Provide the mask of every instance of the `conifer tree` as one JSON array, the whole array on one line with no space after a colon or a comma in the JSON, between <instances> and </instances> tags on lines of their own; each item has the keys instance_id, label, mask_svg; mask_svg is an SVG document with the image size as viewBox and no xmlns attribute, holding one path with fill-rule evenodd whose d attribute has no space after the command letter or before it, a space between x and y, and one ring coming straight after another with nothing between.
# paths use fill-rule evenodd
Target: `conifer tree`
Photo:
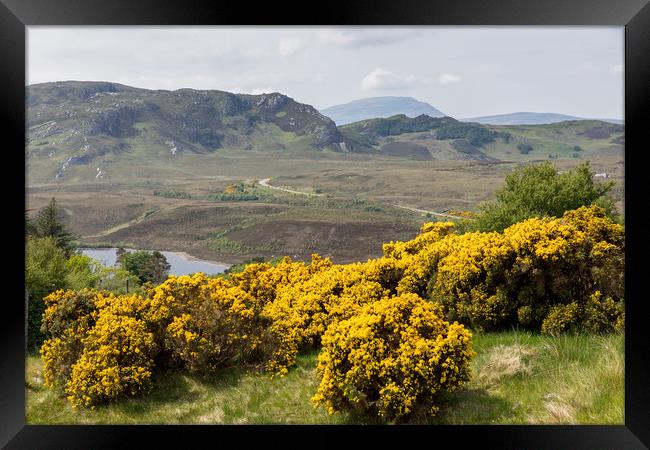
<instances>
[{"instance_id":1,"label":"conifer tree","mask_svg":"<svg viewBox=\"0 0 650 450\"><path fill-rule=\"evenodd\" d=\"M69 232L63 221L62 215L59 210L54 196L48 205L40 210L33 224L33 228L36 236L41 238L48 237L53 238L57 246L61 248L69 258L75 248L74 241L76 237L73 233Z\"/></svg>"}]
</instances>

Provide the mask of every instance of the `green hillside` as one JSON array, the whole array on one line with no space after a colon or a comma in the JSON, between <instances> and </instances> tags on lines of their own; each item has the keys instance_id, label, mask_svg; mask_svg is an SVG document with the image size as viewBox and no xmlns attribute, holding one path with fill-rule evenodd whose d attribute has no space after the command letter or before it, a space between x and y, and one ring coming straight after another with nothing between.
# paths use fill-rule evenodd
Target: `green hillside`
<instances>
[{"instance_id":1,"label":"green hillside","mask_svg":"<svg viewBox=\"0 0 650 450\"><path fill-rule=\"evenodd\" d=\"M585 159L614 156L623 152L623 126L597 121L574 121L543 125L495 126L461 122L451 117L433 117L423 114L412 118L402 114L390 117L364 120L339 127L311 106L299 103L280 93L249 95L187 89L173 91L140 89L109 82L84 82L68 81L28 86L26 93L28 138L27 147L28 181L30 185L129 180L153 180L185 179L195 174L207 176L237 160L252 163L274 159L339 159L342 154L358 154L365 158L383 157L422 161L426 160L529 161L552 159Z\"/></svg>"},{"instance_id":2,"label":"green hillside","mask_svg":"<svg viewBox=\"0 0 650 450\"><path fill-rule=\"evenodd\" d=\"M334 123L311 106L299 103L282 94L243 95L219 91L201 91L190 89L171 91L138 89L114 83L69 81L29 86L26 91L28 138L27 154L30 182L71 181L116 177L125 162L129 166L144 163L162 177L179 166L176 162L181 156L194 154L210 156L228 149L263 152L278 150L311 150L354 151L356 146L342 137Z\"/></svg>"},{"instance_id":3,"label":"green hillside","mask_svg":"<svg viewBox=\"0 0 650 450\"><path fill-rule=\"evenodd\" d=\"M496 126L460 122L450 117L434 118L424 115L412 119L402 114L388 118L379 118L362 121L340 127L341 132L351 140L373 147L380 154L416 159L430 159L423 156L423 150L428 150L432 159L445 160L457 160L470 159L488 161L509 161L518 162L563 159L592 159L622 155L624 140L624 126L593 120L571 121L542 125Z\"/></svg>"}]
</instances>

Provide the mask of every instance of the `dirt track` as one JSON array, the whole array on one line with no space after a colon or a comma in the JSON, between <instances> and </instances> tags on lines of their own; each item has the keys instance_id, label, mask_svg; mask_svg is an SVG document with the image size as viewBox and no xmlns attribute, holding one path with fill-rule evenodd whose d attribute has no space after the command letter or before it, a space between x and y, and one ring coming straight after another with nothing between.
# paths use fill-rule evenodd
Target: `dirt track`
<instances>
[{"instance_id":1,"label":"dirt track","mask_svg":"<svg viewBox=\"0 0 650 450\"><path fill-rule=\"evenodd\" d=\"M399 208L404 209L415 212L422 213L445 217L457 219L461 219L461 217L459 216L443 213L432 211L425 210L401 205L393 204L392 206Z\"/></svg>"},{"instance_id":2,"label":"dirt track","mask_svg":"<svg viewBox=\"0 0 650 450\"><path fill-rule=\"evenodd\" d=\"M308 193L279 187L272 186L268 184L271 179L272 178L268 178L264 179L258 180L259 185L270 189L282 191L284 192L296 194L308 196L323 196L323 194L312 193Z\"/></svg>"}]
</instances>

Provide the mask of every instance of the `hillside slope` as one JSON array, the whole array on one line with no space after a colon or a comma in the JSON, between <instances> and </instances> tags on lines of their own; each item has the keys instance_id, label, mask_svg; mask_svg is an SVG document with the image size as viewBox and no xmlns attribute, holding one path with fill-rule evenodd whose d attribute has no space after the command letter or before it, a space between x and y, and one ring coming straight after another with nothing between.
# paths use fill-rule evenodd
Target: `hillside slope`
<instances>
[{"instance_id":1,"label":"hillside slope","mask_svg":"<svg viewBox=\"0 0 650 450\"><path fill-rule=\"evenodd\" d=\"M378 149L380 153L387 155L408 157L412 159L438 159L453 160L462 159L485 160L494 160L481 150L485 145L494 142L498 139L508 139L510 134L491 130L481 124L463 123L449 117L432 117L423 114L411 119L405 115L398 115L387 118L380 118L365 120L346 125L340 128L341 132L350 139Z\"/></svg>"},{"instance_id":2,"label":"hillside slope","mask_svg":"<svg viewBox=\"0 0 650 450\"><path fill-rule=\"evenodd\" d=\"M604 157L623 161L624 126L598 121L566 121L554 124L497 126L462 122L450 117L434 117L424 114L413 117L401 114L385 118L372 118L337 127L333 121L309 105L299 103L280 93L249 95L187 89L173 91L140 89L109 82L83 82L67 81L29 86L26 91L27 115L27 177L29 186L54 183L104 182L109 183L127 180L148 183L182 179L232 177L235 165L241 176L267 178L280 172L269 173L273 160L282 159L281 167L302 166L308 161L357 161L383 158L422 161L428 160L525 161L563 158L590 159Z\"/></svg>"},{"instance_id":3,"label":"hillside slope","mask_svg":"<svg viewBox=\"0 0 650 450\"><path fill-rule=\"evenodd\" d=\"M31 85L26 90L28 141L27 154L31 177L41 181L74 177L104 177L114 159L127 158L143 161L168 160L184 154L211 154L221 149L231 148L263 151L296 148L344 151L354 151L354 145L342 137L333 121L321 114L311 106L299 103L282 94L244 95L218 91L202 91L187 89L173 91L140 89L109 82L82 82L71 81Z\"/></svg>"},{"instance_id":4,"label":"hillside slope","mask_svg":"<svg viewBox=\"0 0 650 450\"><path fill-rule=\"evenodd\" d=\"M362 145L374 148L378 154L416 159L504 161L536 161L550 159L584 159L597 160L602 157L623 158L624 126L595 120L566 121L554 124L497 126L459 121L450 117L435 118L423 115L413 118L401 115L391 117L365 120L339 127L340 132L349 139Z\"/></svg>"}]
</instances>

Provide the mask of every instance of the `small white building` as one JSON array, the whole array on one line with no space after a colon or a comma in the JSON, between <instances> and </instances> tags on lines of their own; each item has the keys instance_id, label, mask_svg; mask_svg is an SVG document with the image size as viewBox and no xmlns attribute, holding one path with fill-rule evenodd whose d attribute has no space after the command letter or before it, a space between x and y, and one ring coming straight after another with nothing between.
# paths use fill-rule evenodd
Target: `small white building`
<instances>
[{"instance_id":1,"label":"small white building","mask_svg":"<svg viewBox=\"0 0 650 450\"><path fill-rule=\"evenodd\" d=\"M593 176L596 178L609 178L609 177L608 173L604 172L602 173L597 173Z\"/></svg>"}]
</instances>

